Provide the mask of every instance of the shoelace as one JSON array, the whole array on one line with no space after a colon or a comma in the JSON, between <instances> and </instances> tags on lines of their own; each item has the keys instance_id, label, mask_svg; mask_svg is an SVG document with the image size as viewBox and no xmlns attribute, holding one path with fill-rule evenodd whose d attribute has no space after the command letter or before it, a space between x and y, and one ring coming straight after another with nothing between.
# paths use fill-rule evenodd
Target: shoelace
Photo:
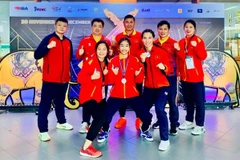
<instances>
[{"instance_id":1,"label":"shoelace","mask_svg":"<svg viewBox=\"0 0 240 160\"><path fill-rule=\"evenodd\" d=\"M92 155L98 151L92 146L89 146L88 150L86 151L90 152L88 153Z\"/></svg>"}]
</instances>

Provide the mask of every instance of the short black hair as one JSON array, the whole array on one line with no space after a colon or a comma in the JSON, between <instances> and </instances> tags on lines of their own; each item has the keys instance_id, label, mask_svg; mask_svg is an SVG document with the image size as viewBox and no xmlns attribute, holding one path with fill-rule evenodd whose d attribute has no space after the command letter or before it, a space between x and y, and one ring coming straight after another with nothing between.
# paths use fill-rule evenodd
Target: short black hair
<instances>
[{"instance_id":1,"label":"short black hair","mask_svg":"<svg viewBox=\"0 0 240 160\"><path fill-rule=\"evenodd\" d=\"M120 46L120 45L123 41L127 41L129 45L130 46L131 46L131 42L130 42L129 38L123 37L125 38L121 38L118 43L118 46Z\"/></svg>"},{"instance_id":2,"label":"short black hair","mask_svg":"<svg viewBox=\"0 0 240 160\"><path fill-rule=\"evenodd\" d=\"M135 21L135 17L132 15L129 14L124 17L124 21L127 19L131 18L132 19Z\"/></svg>"},{"instance_id":3,"label":"short black hair","mask_svg":"<svg viewBox=\"0 0 240 160\"><path fill-rule=\"evenodd\" d=\"M103 25L101 26L104 27L104 21L100 18L94 18L91 22L91 26L93 26L94 22L99 22Z\"/></svg>"},{"instance_id":4,"label":"short black hair","mask_svg":"<svg viewBox=\"0 0 240 160\"><path fill-rule=\"evenodd\" d=\"M68 20L66 18L62 17L58 18L55 22L55 26L57 23L58 22L60 22L58 21L63 22L68 24Z\"/></svg>"},{"instance_id":5,"label":"short black hair","mask_svg":"<svg viewBox=\"0 0 240 160\"><path fill-rule=\"evenodd\" d=\"M193 25L196 30L196 22L194 20L190 19L186 21L185 20L184 27L185 27L187 23L189 23Z\"/></svg>"},{"instance_id":6,"label":"short black hair","mask_svg":"<svg viewBox=\"0 0 240 160\"><path fill-rule=\"evenodd\" d=\"M170 29L170 23L168 21L164 20L163 20L159 22L157 26L158 29L160 26L167 25L168 29Z\"/></svg>"},{"instance_id":7,"label":"short black hair","mask_svg":"<svg viewBox=\"0 0 240 160\"><path fill-rule=\"evenodd\" d=\"M144 34L147 33L151 33L154 39L155 37L155 36L154 32L150 29L145 29L142 33L141 38L143 39Z\"/></svg>"}]
</instances>

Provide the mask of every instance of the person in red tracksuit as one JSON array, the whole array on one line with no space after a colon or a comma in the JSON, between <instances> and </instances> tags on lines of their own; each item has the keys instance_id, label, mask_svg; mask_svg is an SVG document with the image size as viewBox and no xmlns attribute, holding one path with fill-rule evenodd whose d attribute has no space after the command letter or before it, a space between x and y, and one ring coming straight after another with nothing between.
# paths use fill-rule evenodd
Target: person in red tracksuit
<instances>
[{"instance_id":1,"label":"person in red tracksuit","mask_svg":"<svg viewBox=\"0 0 240 160\"><path fill-rule=\"evenodd\" d=\"M129 55L136 56L137 56L137 51L143 47L143 45L141 39L141 33L137 31L134 29L135 25L135 17L134 17L131 15L126 15L123 22L125 30L124 32L120 33L115 37L113 37L112 41L112 45L114 50L114 54L117 55L120 53L118 43L119 42L121 38L129 38L130 42L131 42L131 46L130 50ZM120 117L118 121L115 124L115 128L118 129L123 127L126 125L127 121L125 117L127 106L121 106L119 110ZM136 117L135 126L138 131L140 129L141 121L138 117L140 117L136 114L137 119ZM136 83L136 87L140 94L141 96L142 92L142 83Z\"/></svg>"},{"instance_id":2,"label":"person in red tracksuit","mask_svg":"<svg viewBox=\"0 0 240 160\"><path fill-rule=\"evenodd\" d=\"M180 75L184 101L186 105L187 114L185 122L178 127L182 130L190 129L194 128L191 133L194 135L199 135L205 132L204 126L205 112L205 108L204 104L205 98L204 75L202 64L203 60L206 60L207 54L205 47L204 41L200 37L196 35L196 22L193 20L187 20L184 24L184 29L186 37L181 39L178 43L175 44L175 48L178 50L177 55L178 53L177 60L178 68ZM195 117L196 125L195 128L193 122L194 116L194 111L196 105L196 113Z\"/></svg>"},{"instance_id":3,"label":"person in red tracksuit","mask_svg":"<svg viewBox=\"0 0 240 160\"><path fill-rule=\"evenodd\" d=\"M176 53L176 49L174 48L174 44L177 42L169 36L170 32L170 25L168 21L164 20L162 21L160 21L157 26L159 38L154 41L154 43L158 45L167 51L170 63L172 70L168 76L168 80L170 84L170 90L168 95L169 113L170 127L171 125L170 131L169 131L171 136L172 135L174 136L178 134L177 127L179 127L179 121L178 123L179 117L179 112L178 108L176 104L177 88L177 76ZM153 123L153 128L155 129L159 128L159 125L158 120L154 125Z\"/></svg>"},{"instance_id":4,"label":"person in red tracksuit","mask_svg":"<svg viewBox=\"0 0 240 160\"><path fill-rule=\"evenodd\" d=\"M76 52L76 58L81 61L80 65L80 69L84 63L84 61L89 59L94 56L95 56L95 48L98 41L102 40L106 41L109 47L111 47L111 42L106 38L102 35L104 26L104 22L103 20L99 18L96 18L91 21L92 33L91 35L83 38L80 43ZM82 124L79 130L79 132L83 134L87 132L89 128L91 116L83 111L82 114L82 120L83 118ZM112 54L112 50L110 49L111 50L107 53L110 54L107 56L111 56Z\"/></svg>"},{"instance_id":5,"label":"person in red tracksuit","mask_svg":"<svg viewBox=\"0 0 240 160\"><path fill-rule=\"evenodd\" d=\"M145 138L148 141L153 141L152 136L149 131L149 127L151 123L152 116L147 107L143 104L140 96L136 88L136 83L141 83L144 77L143 73L143 69L140 64L138 59L135 56L129 55L129 52L131 43L128 38L122 38L119 42L120 50L120 54L111 59L108 66L108 83L113 85L111 89L111 93L106 105L106 109L105 122L102 129L104 131L100 133L97 142L104 142L108 138L109 132L109 126L111 122L112 118L119 108L124 105L130 105L134 111L138 114L142 122L143 122L140 130L140 136Z\"/></svg>"},{"instance_id":6,"label":"person in red tracksuit","mask_svg":"<svg viewBox=\"0 0 240 160\"><path fill-rule=\"evenodd\" d=\"M96 45L96 50L95 48L96 55L84 63L82 70L78 73L78 81L81 85L81 88L79 96L80 102L82 104L84 112L85 112L92 116L93 120L89 130L87 134L86 140L83 146L80 151L80 154L84 156L92 157L96 158L101 156L102 154L101 152L96 150L92 145L92 141L97 137L98 133L102 126L104 122L104 108L106 100L106 93L107 89L106 84L106 75L108 74L107 65L108 61L107 56L109 48L108 44L104 41L99 41Z\"/></svg>"},{"instance_id":7,"label":"person in red tracksuit","mask_svg":"<svg viewBox=\"0 0 240 160\"><path fill-rule=\"evenodd\" d=\"M147 29L142 32L142 39L144 44L144 48L139 51L139 53L141 60L144 64L145 68L145 74L144 89L143 93L142 98L149 109L155 104L155 110L160 127L159 131L160 133L160 137L161 141L158 149L163 151L168 149L170 144L168 134L168 121L167 116L165 110L165 106L167 102L169 91L170 90L169 83L167 76L172 70L169 61L168 54L166 50L158 46L154 45L154 38L155 36L153 30Z\"/></svg>"},{"instance_id":8,"label":"person in red tracksuit","mask_svg":"<svg viewBox=\"0 0 240 160\"><path fill-rule=\"evenodd\" d=\"M37 48L34 53L34 58L39 59L43 58L43 81L41 93L41 99L38 112L38 127L40 132L39 137L41 141L48 141L51 139L48 133L48 122L47 118L51 107L52 101L54 101L55 107L56 116L58 121L57 125L57 129L68 130L72 130L73 126L66 122L64 107L65 108L64 100L68 84L70 80L70 63L73 49L71 40L64 36L64 34L67 30L68 24L68 20L62 17L56 20L55 25L55 32L45 37L41 42Z\"/></svg>"}]
</instances>

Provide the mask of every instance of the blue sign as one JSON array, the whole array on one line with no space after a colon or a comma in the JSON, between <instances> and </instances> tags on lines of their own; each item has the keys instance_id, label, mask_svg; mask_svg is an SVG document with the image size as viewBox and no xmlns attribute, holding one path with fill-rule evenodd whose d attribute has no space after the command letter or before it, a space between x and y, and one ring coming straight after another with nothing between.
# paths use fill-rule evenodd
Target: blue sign
<instances>
[{"instance_id":1,"label":"blue sign","mask_svg":"<svg viewBox=\"0 0 240 160\"><path fill-rule=\"evenodd\" d=\"M106 18L105 10L112 12L120 18L122 18L128 13L134 10L138 11L136 18L224 18L224 4L180 4L170 3L166 4L166 3L162 4L158 3L149 3L123 4L112 4L88 3L84 2L75 3L71 2L67 3L62 2L54 3L43 2L39 3L33 2L10 2L10 16L13 17L58 17L62 16L66 17L93 18L97 17L102 18Z\"/></svg>"}]
</instances>

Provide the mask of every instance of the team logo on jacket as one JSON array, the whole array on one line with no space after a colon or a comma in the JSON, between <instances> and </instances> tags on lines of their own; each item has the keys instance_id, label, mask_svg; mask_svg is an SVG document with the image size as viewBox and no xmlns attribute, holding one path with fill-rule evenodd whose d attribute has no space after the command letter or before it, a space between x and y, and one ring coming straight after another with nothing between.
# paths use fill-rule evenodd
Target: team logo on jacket
<instances>
[{"instance_id":1,"label":"team logo on jacket","mask_svg":"<svg viewBox=\"0 0 240 160\"><path fill-rule=\"evenodd\" d=\"M91 46L91 43L89 43L88 46Z\"/></svg>"},{"instance_id":2,"label":"team logo on jacket","mask_svg":"<svg viewBox=\"0 0 240 160\"><path fill-rule=\"evenodd\" d=\"M167 97L168 93L168 92L164 92L164 93Z\"/></svg>"}]
</instances>

